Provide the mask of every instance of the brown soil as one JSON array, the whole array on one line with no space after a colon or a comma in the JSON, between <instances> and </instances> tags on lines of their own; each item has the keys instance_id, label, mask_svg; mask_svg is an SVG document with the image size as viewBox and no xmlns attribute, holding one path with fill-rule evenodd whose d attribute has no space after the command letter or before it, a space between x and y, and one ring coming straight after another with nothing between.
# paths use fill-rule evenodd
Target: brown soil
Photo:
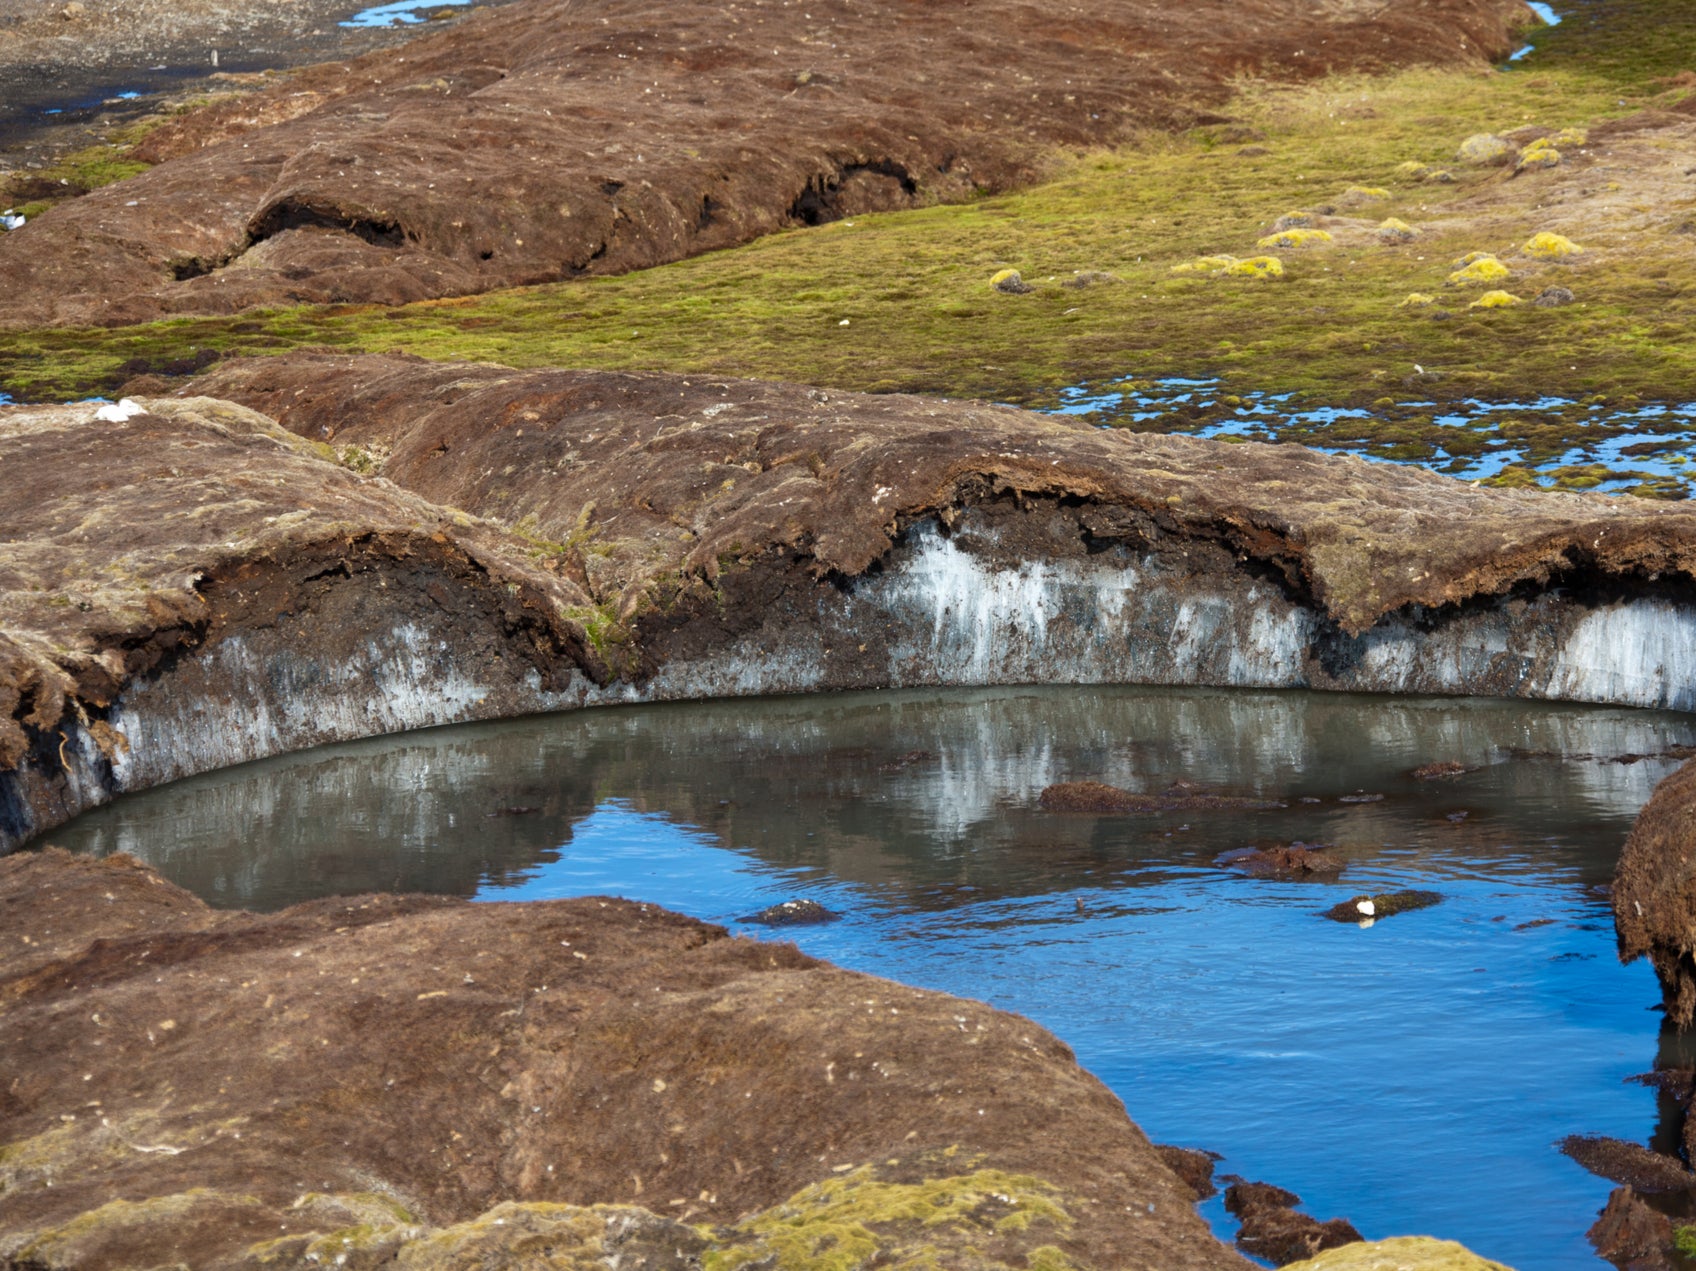
<instances>
[{"instance_id":1,"label":"brown soil","mask_svg":"<svg viewBox=\"0 0 1696 1271\"><path fill-rule=\"evenodd\" d=\"M438 897L370 896L314 902L269 916L214 911L126 857L98 861L51 850L0 859L0 1048L29 1058L0 1083L0 1262L37 1267L308 1265L315 1249L350 1254L349 1264L522 1267L525 1243L592 1218L597 1248L616 1225L644 1256L617 1265L690 1267L693 1257L657 1258L667 1235L673 1252L758 1245L757 1214L789 1201L793 1229L816 1211L824 1242L840 1234L811 1186L873 1207L859 1218L874 1247L926 1249L937 1266L1018 1267L1040 1246L1058 1247L1080 1267L1240 1268L1191 1208L1191 1192L1064 1045L1026 1019L834 968L785 945L730 938L723 929L633 902L592 898L527 904L472 904ZM931 1225L874 1208L944 1176L956 1208ZM641 1206L586 1215L557 1206ZM606 1266L590 1257L549 1266Z\"/></svg>"},{"instance_id":2,"label":"brown soil","mask_svg":"<svg viewBox=\"0 0 1696 1271\"><path fill-rule=\"evenodd\" d=\"M1673 1253L1673 1227L1669 1218L1653 1208L1629 1186L1614 1189L1602 1213L1586 1234L1600 1257L1630 1271L1676 1271L1683 1261Z\"/></svg>"},{"instance_id":3,"label":"brown soil","mask_svg":"<svg viewBox=\"0 0 1696 1271\"><path fill-rule=\"evenodd\" d=\"M1057 783L1044 789L1039 797L1042 808L1057 812L1110 813L1130 813L1222 809L1262 810L1286 807L1280 802L1205 792L1187 782L1180 782L1159 793L1142 794L1094 781Z\"/></svg>"},{"instance_id":4,"label":"brown soil","mask_svg":"<svg viewBox=\"0 0 1696 1271\"><path fill-rule=\"evenodd\" d=\"M831 394L792 385L441 364L396 357L307 354L224 364L183 391L233 398L282 422L210 400L160 399L148 415L91 429L92 407L14 408L0 415L0 448L9 478L37 496L0 509L0 774L20 774L0 802L0 841L14 842L108 796L123 740L103 722L115 697L147 677L198 665L232 637L261 637L329 669L358 661L371 629L399 624L430 631L442 675L473 666L494 685L456 715L313 724L287 745L541 708L535 693L620 675L642 683L672 662L819 619L820 596L876 567L908 526L931 517L975 534L987 562L1077 557L1117 546L1163 552L1197 582L1249 571L1348 633L1399 611L1438 614L1551 585L1615 594L1690 586L1696 567L1696 510L1641 501L1475 489L1431 474L1279 447L1133 435L979 404ZM850 645L827 653L830 686L887 684L886 652ZM214 676L182 680L181 712L247 690ZM1208 805L1206 792L1178 790L1142 797L1174 810ZM204 758L151 772L149 783L209 767ZM74 764L79 726L101 750ZM225 764L272 752L261 747L218 755Z\"/></svg>"},{"instance_id":5,"label":"brown soil","mask_svg":"<svg viewBox=\"0 0 1696 1271\"><path fill-rule=\"evenodd\" d=\"M1155 1149L1165 1163L1191 1190L1196 1201L1207 1199L1219 1193L1213 1179L1215 1164L1220 1158L1217 1153L1171 1145L1155 1145Z\"/></svg>"},{"instance_id":6,"label":"brown soil","mask_svg":"<svg viewBox=\"0 0 1696 1271\"><path fill-rule=\"evenodd\" d=\"M47 0L0 0L0 81L7 85L0 107L0 196L17 202L68 197L65 189L31 190L27 173L75 151L107 140L116 128L174 113L205 98L270 86L263 73L355 56L415 38L419 26L345 28L338 23L368 5L354 0ZM435 29L469 14L470 7L424 10ZM511 0L479 0L482 5L498 5Z\"/></svg>"},{"instance_id":7,"label":"brown soil","mask_svg":"<svg viewBox=\"0 0 1696 1271\"><path fill-rule=\"evenodd\" d=\"M36 497L7 503L0 573L0 769L24 768L30 757L65 753L61 721L99 717L125 685L236 632L265 628L303 610L333 610L342 641L356 645L378 618L392 622L412 608L447 617L464 643L459 652L555 683L576 668L601 675L599 660L561 610L588 601L580 584L494 526L431 504L390 484L366 481L261 416L227 403L187 400L160 403L154 413L90 427L91 406L10 413L0 430L9 475ZM32 793L48 814L72 794L62 783ZM96 723L94 733L112 760L124 741ZM0 805L0 834L18 812Z\"/></svg>"},{"instance_id":8,"label":"brown soil","mask_svg":"<svg viewBox=\"0 0 1696 1271\"><path fill-rule=\"evenodd\" d=\"M1627 961L1648 954L1661 984L1668 1019L1680 1028L1688 1028L1696 1018L1696 863L1689 846L1696 840L1696 761L1690 761L1661 782L1636 821L1621 854L1615 878L1613 905L1620 957Z\"/></svg>"},{"instance_id":9,"label":"brown soil","mask_svg":"<svg viewBox=\"0 0 1696 1271\"><path fill-rule=\"evenodd\" d=\"M386 455L382 475L434 501L515 523L523 518L549 540L591 531L597 541L596 597L628 608L667 571L715 577L721 560L751 559L772 548L801 553L814 573L857 576L887 552L896 533L912 521L1004 497L1080 505L1086 543L1042 543L1045 552L1079 552L1111 542L1189 541L1189 551L1255 564L1353 634L1404 608L1442 609L1559 581L1572 585L1696 584L1696 509L1594 495L1480 489L1434 474L1285 446L1226 445L1178 436L1136 435L1004 408L907 396L830 393L795 385L600 372L528 371L373 355L350 357L308 352L225 362L181 391L239 400L311 440L366 446Z\"/></svg>"},{"instance_id":10,"label":"brown soil","mask_svg":"<svg viewBox=\"0 0 1696 1271\"><path fill-rule=\"evenodd\" d=\"M1225 1203L1227 1211L1238 1217L1242 1225L1236 1242L1244 1251L1282 1266L1314 1256L1324 1250L1362 1241L1363 1237L1346 1219L1335 1218L1322 1222L1295 1209L1302 1200L1294 1193L1270 1184L1238 1180L1226 1188Z\"/></svg>"},{"instance_id":11,"label":"brown soil","mask_svg":"<svg viewBox=\"0 0 1696 1271\"><path fill-rule=\"evenodd\" d=\"M1562 1152L1592 1173L1645 1194L1686 1192L1696 1188L1696 1176L1680 1161L1637 1144L1602 1136L1573 1135L1561 1140L1560 1147Z\"/></svg>"},{"instance_id":12,"label":"brown soil","mask_svg":"<svg viewBox=\"0 0 1696 1271\"><path fill-rule=\"evenodd\" d=\"M1058 13L1010 0L934 3L821 0L807 6L752 0L729 4L518 0L392 50L294 74L276 88L197 112L152 134L139 154L159 167L58 206L0 241L1 326L121 325L175 313L220 313L295 302L401 302L648 266L743 242L782 227L965 197L1034 180L1060 148L1114 144L1142 128L1218 119L1234 77L1253 71L1288 78L1414 62L1479 63L1507 52L1509 27L1525 17L1518 0L1414 0L1388 7L1345 0L1213 0L1179 7L1150 0L1087 0Z\"/></svg>"}]
</instances>

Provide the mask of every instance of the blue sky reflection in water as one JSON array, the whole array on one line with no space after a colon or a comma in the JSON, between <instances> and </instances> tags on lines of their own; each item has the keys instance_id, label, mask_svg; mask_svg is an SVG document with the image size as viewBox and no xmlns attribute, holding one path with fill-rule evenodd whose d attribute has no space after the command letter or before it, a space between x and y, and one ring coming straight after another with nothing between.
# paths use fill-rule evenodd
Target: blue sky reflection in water
<instances>
[{"instance_id":1,"label":"blue sky reflection in water","mask_svg":"<svg viewBox=\"0 0 1696 1271\"><path fill-rule=\"evenodd\" d=\"M1548 396L1522 401L1492 401L1474 398L1438 403L1408 392L1369 408L1302 403L1293 394L1228 390L1220 378L1129 377L1110 381L1081 383L1061 389L1049 413L1079 417L1106 426L1243 441L1296 442L1330 453L1353 453L1377 460L1415 465L1468 481L1495 477L1511 466L1523 466L1547 479L1576 464L1600 468L1586 487L1609 493L1623 492L1646 481L1660 481L1687 498L1696 469L1696 403L1613 403ZM1574 445L1551 452L1526 441L1526 426L1553 425L1574 439ZM1413 427L1384 431L1383 424L1408 423Z\"/></svg>"},{"instance_id":2,"label":"blue sky reflection in water","mask_svg":"<svg viewBox=\"0 0 1696 1271\"><path fill-rule=\"evenodd\" d=\"M1622 1080L1652 1063L1657 1017L1644 1010L1658 995L1646 967L1619 968L1604 905L1527 857L1497 859L1488 877L1463 857L1354 871L1349 888L1240 880L1212 869L1158 868L1119 892L1086 887L1041 897L996 900L916 913L848 885L763 866L667 819L609 801L577 827L569 850L519 885L485 890L487 899L533 899L601 891L630 895L721 922L803 892L846 915L837 925L781 932L810 953L870 973L985 1000L1037 1019L1067 1040L1155 1140L1224 1151L1222 1169L1296 1189L1316 1216L1346 1215L1369 1236L1434 1231L1521 1268L1600 1267L1582 1236L1609 1191L1553 1150L1555 1137L1605 1124L1622 1137L1642 1139L1654 1122L1654 1095ZM1437 888L1445 904L1363 929L1321 921L1315 911L1354 889ZM1225 1239L1235 1228L1216 1199L1207 1214Z\"/></svg>"},{"instance_id":3,"label":"blue sky reflection in water","mask_svg":"<svg viewBox=\"0 0 1696 1271\"><path fill-rule=\"evenodd\" d=\"M1053 688L845 695L587 712L371 740L209 775L103 808L51 837L83 851L133 850L217 903L270 907L315 894L380 887L446 890L498 900L616 892L724 923L780 900L809 895L845 915L833 926L785 931L807 951L856 969L987 1000L1038 1019L1068 1041L1154 1138L1223 1151L1223 1169L1293 1188L1318 1216L1346 1215L1370 1235L1433 1231L1522 1269L1601 1268L1582 1236L1610 1190L1553 1149L1571 1131L1644 1141L1655 1128L1655 1095L1623 1080L1654 1065L1659 1022L1652 974L1616 964L1603 884L1633 815L1673 758L1621 759L1696 741L1696 719L1652 712L1288 693ZM1151 791L1178 779L1289 800L1285 810L1098 817L1045 814L1035 800L1045 784L1078 777ZM1350 866L1341 884L1248 880L1213 866L1221 851L1292 839L1333 844ZM1443 904L1361 929L1316 916L1339 898L1403 886L1440 890ZM1476 768L1453 781L1415 782L1408 770L1436 759ZM1234 1230L1215 1200L1206 1211L1226 1237ZM1363 788L1383 801L1341 803Z\"/></svg>"},{"instance_id":4,"label":"blue sky reflection in water","mask_svg":"<svg viewBox=\"0 0 1696 1271\"><path fill-rule=\"evenodd\" d=\"M472 0L392 0L389 2L364 9L337 24L343 27L357 28L368 27L385 27L424 23L433 12L468 4Z\"/></svg>"}]
</instances>

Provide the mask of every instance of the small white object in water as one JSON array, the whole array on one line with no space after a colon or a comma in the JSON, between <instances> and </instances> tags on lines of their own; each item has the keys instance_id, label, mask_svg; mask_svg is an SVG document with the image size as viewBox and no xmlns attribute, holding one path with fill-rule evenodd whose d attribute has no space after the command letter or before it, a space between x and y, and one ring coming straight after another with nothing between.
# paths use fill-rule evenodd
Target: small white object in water
<instances>
[{"instance_id":1,"label":"small white object in water","mask_svg":"<svg viewBox=\"0 0 1696 1271\"><path fill-rule=\"evenodd\" d=\"M126 398L115 404L108 404L100 407L95 414L95 420L105 422L124 422L136 416L146 413L146 408L133 399Z\"/></svg>"},{"instance_id":2,"label":"small white object in water","mask_svg":"<svg viewBox=\"0 0 1696 1271\"><path fill-rule=\"evenodd\" d=\"M1373 917L1376 912L1374 903L1369 899L1364 899L1357 902L1356 906L1357 912L1366 917Z\"/></svg>"},{"instance_id":3,"label":"small white object in water","mask_svg":"<svg viewBox=\"0 0 1696 1271\"><path fill-rule=\"evenodd\" d=\"M1562 19L1549 4L1541 2L1541 0L1528 0L1527 6L1547 25L1558 25Z\"/></svg>"},{"instance_id":4,"label":"small white object in water","mask_svg":"<svg viewBox=\"0 0 1696 1271\"><path fill-rule=\"evenodd\" d=\"M20 228L26 223L26 217L20 214L15 214L11 209L7 209L4 213L0 213L0 226L8 231Z\"/></svg>"}]
</instances>

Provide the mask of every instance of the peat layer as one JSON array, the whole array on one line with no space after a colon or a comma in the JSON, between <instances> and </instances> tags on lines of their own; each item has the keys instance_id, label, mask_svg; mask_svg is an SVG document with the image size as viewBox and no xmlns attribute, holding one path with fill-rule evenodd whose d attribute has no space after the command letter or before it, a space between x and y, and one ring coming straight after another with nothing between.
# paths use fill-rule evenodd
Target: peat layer
<instances>
[{"instance_id":1,"label":"peat layer","mask_svg":"<svg viewBox=\"0 0 1696 1271\"><path fill-rule=\"evenodd\" d=\"M441 364L406 358L302 354L232 363L125 419L98 421L94 405L10 409L0 415L0 458L35 500L0 511L0 763L0 841L12 846L119 792L289 749L409 727L604 702L889 685L1070 680L1468 692L1689 707L1696 678L1696 511L1633 500L1497 491L1301 449L1131 435L983 404L824 392L795 385Z\"/></svg>"},{"instance_id":2,"label":"peat layer","mask_svg":"<svg viewBox=\"0 0 1696 1271\"><path fill-rule=\"evenodd\" d=\"M1234 1268L1248 1265L1214 1239L1191 1206L1195 1196L1062 1043L1024 1018L828 966L785 945L730 938L723 929L630 901L591 899L500 906L420 896L335 898L264 916L213 910L127 857L92 860L50 850L0 860L0 1046L32 1057L0 1086L0 1265L23 1268L518 1266L657 1268L818 1267L850 1250L962 1268Z\"/></svg>"},{"instance_id":3,"label":"peat layer","mask_svg":"<svg viewBox=\"0 0 1696 1271\"><path fill-rule=\"evenodd\" d=\"M218 314L298 302L400 302L649 266L749 240L780 227L966 197L1032 180L1051 163L1056 149L1122 142L1138 127L1206 122L1246 72L1298 77L1416 63L1477 64L1504 55L1526 10L1517 0L1414 0L1385 9L1344 0L1217 0L1177 7L1144 0L1097 0L1038 10L1009 0L885 5L856 0L751 0L730 4L527 0L479 12L403 46L301 72L270 89L193 112L152 132L131 157L158 167L54 208L0 240L1 326L121 325L173 314Z\"/></svg>"},{"instance_id":4,"label":"peat layer","mask_svg":"<svg viewBox=\"0 0 1696 1271\"><path fill-rule=\"evenodd\" d=\"M1627 960L1649 955L1661 983L1669 1020L1686 1029L1696 1020L1696 763L1693 759L1661 783L1638 818L1624 848L1618 868L1613 901L1621 958Z\"/></svg>"},{"instance_id":5,"label":"peat layer","mask_svg":"<svg viewBox=\"0 0 1696 1271\"><path fill-rule=\"evenodd\" d=\"M405 25L344 27L340 23L365 4L353 0L133 0L0 0L0 77L8 87L0 106L0 198L65 197L65 191L18 189L18 181L44 159L87 146L116 121L152 115L162 106L161 91L179 105L193 94L218 93L250 80L243 74L352 56L405 40L415 33ZM467 10L443 7L418 16L448 22ZM487 6L508 0L478 0Z\"/></svg>"}]
</instances>

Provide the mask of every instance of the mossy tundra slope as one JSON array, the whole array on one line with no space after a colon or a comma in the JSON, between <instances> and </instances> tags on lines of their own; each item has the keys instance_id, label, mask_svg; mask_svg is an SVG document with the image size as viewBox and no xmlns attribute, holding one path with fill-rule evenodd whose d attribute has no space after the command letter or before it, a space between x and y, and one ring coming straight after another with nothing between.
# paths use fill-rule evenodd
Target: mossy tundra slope
<instances>
[{"instance_id":1,"label":"mossy tundra slope","mask_svg":"<svg viewBox=\"0 0 1696 1271\"><path fill-rule=\"evenodd\" d=\"M1585 446L1631 433L1623 462L1655 458L1637 492L1681 498L1684 416L1652 415L1653 404L1696 401L1696 354L1688 340L1696 211L1685 170L1696 130L1696 12L1666 0L1587 0L1556 25L1527 32L1534 51L1504 68L1419 69L1298 84L1243 81L1222 119L1177 133L1150 130L1122 148L1055 155L1061 174L1034 188L959 204L847 217L649 270L396 307L327 305L115 329L17 332L0 353L0 385L30 399L113 390L138 373L195 369L222 355L317 345L507 363L745 375L856 389L918 391L1052 405L1063 386L1144 384L1171 376L1217 378L1216 392L1139 410L1105 410L1102 421L1154 431L1198 431L1231 424L1244 392L1297 393L1299 402L1366 408L1365 416L1293 418L1257 434L1412 461L1462 460L1505 438L1514 452L1490 477L1501 484L1595 486L1604 476ZM1476 397L1521 404L1477 429L1444 427L1441 405ZM1006 268L1026 291L989 285ZM1462 144L1481 133L1504 142L1468 150ZM1278 269L1231 269L1264 256Z\"/></svg>"}]
</instances>

